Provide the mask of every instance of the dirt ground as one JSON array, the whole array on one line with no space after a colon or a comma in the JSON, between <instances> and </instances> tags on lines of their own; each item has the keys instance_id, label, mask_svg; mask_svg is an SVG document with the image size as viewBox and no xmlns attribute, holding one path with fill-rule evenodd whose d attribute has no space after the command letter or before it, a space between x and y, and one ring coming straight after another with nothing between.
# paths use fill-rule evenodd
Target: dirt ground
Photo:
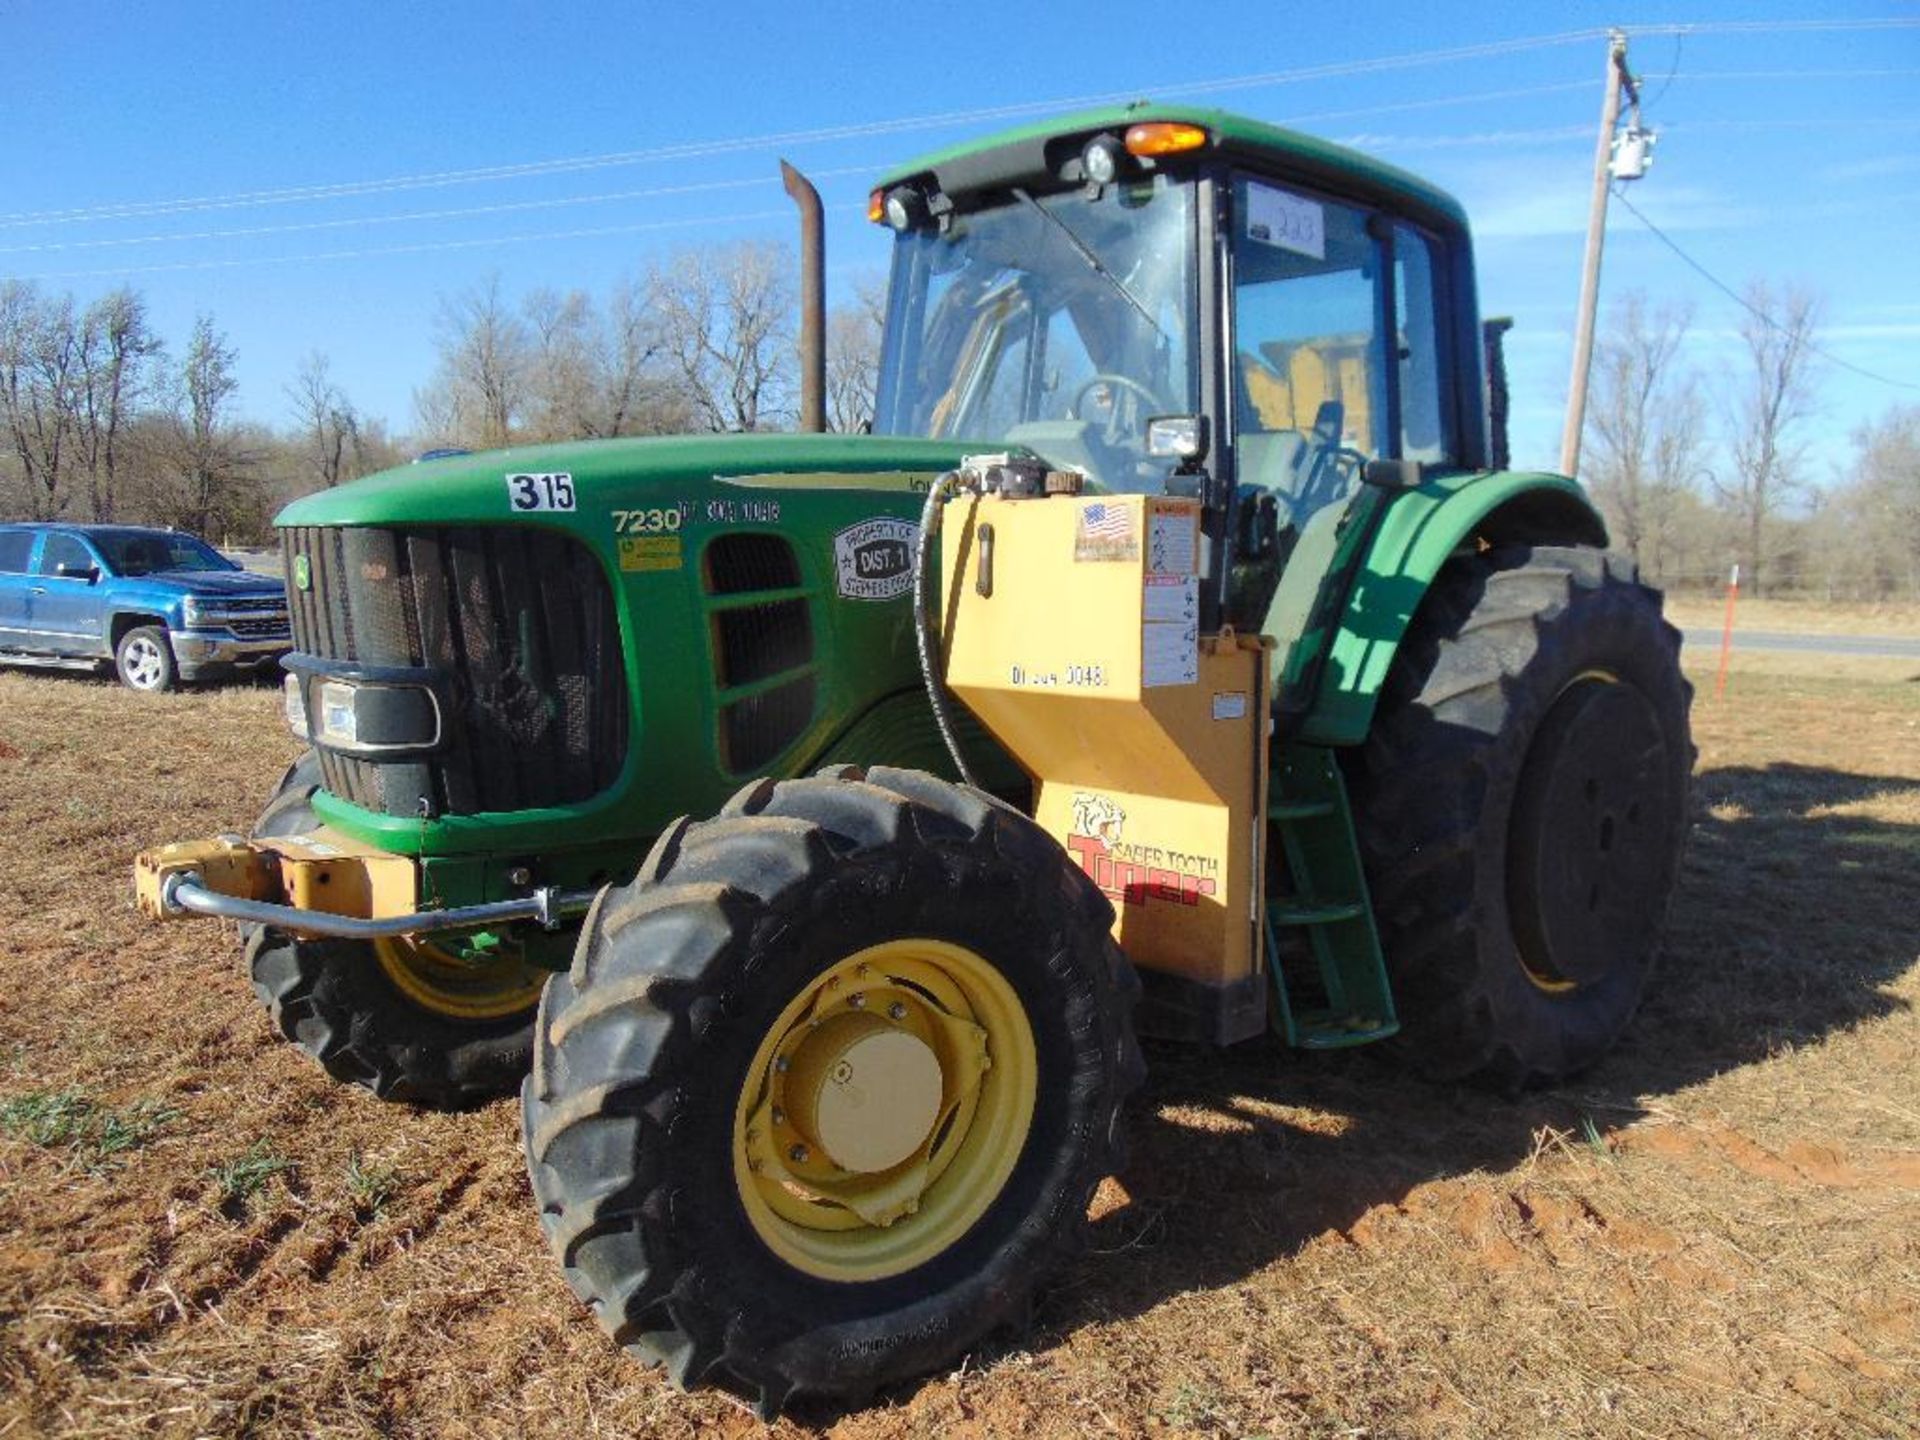
<instances>
[{"instance_id":1,"label":"dirt ground","mask_svg":"<svg viewBox=\"0 0 1920 1440\"><path fill-rule=\"evenodd\" d=\"M1621 1050L1574 1085L1517 1101L1411 1081L1369 1054L1303 1056L1263 1042L1222 1054L1159 1048L1133 1114L1133 1162L1097 1199L1094 1248L1041 1302L1033 1329L856 1414L802 1413L777 1427L794 1435L1679 1436L1920 1435L1920 665L1740 666L1724 700L1698 703L1696 823L1663 974ZM679 1394L611 1349L565 1288L536 1231L510 1102L460 1117L412 1113L333 1085L270 1031L238 969L234 937L211 922L148 928L131 911L127 860L144 844L244 827L293 750L266 687L147 699L83 677L0 675L0 1435L749 1435L763 1427L723 1396Z\"/></svg>"}]
</instances>

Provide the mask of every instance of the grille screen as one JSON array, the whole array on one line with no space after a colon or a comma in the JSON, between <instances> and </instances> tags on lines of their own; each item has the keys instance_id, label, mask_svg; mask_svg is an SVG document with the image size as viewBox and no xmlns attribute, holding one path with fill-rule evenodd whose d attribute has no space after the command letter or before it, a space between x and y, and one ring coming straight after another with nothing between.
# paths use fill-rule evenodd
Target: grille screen
<instances>
[{"instance_id":1,"label":"grille screen","mask_svg":"<svg viewBox=\"0 0 1920 1440\"><path fill-rule=\"evenodd\" d=\"M712 613L715 680L721 695L720 723L723 764L735 775L752 771L768 763L803 733L815 710L814 640L809 599L800 596L756 601L753 596L796 589L803 584L798 559L790 542L780 535L757 532L739 532L719 536L706 549L703 565L708 595L728 600ZM757 693L729 700L726 691L787 678Z\"/></svg>"},{"instance_id":2,"label":"grille screen","mask_svg":"<svg viewBox=\"0 0 1920 1440\"><path fill-rule=\"evenodd\" d=\"M320 751L327 790L368 809L398 815L465 814L577 803L607 788L620 772L628 740L627 694L613 595L600 566L586 547L565 536L526 527L308 528L283 530L283 547L289 575L305 557L310 588L289 588L296 650L317 658L368 666L423 667L434 672L449 713L442 715L447 745L425 761L377 762Z\"/></svg>"}]
</instances>

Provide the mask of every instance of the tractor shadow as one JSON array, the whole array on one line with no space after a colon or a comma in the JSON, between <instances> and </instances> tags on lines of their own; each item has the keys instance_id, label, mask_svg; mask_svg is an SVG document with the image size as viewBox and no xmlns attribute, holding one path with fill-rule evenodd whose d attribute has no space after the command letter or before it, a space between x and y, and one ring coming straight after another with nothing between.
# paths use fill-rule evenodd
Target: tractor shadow
<instances>
[{"instance_id":1,"label":"tractor shadow","mask_svg":"<svg viewBox=\"0 0 1920 1440\"><path fill-rule=\"evenodd\" d=\"M1039 1345L1086 1324L1141 1313L1180 1293L1235 1284L1328 1233L1344 1234L1371 1208L1399 1204L1421 1183L1480 1170L1504 1171L1527 1157L1542 1126L1578 1134L1585 1119L1616 1127L1638 1118L1653 1098L1907 1006L1884 988L1920 961L1920 912L1911 901L1920 870L1920 786L1913 781L1783 764L1709 771L1696 776L1692 835L1663 960L1645 1004L1620 1046L1601 1065L1561 1086L1514 1098L1420 1081L1370 1052L1303 1053L1266 1040L1216 1052L1157 1044L1148 1049L1149 1077L1130 1109L1131 1159L1120 1178L1125 1200L1094 1221L1091 1255L1041 1303ZM1904 792L1892 808L1914 819L1902 824L1863 812L1887 792Z\"/></svg>"}]
</instances>

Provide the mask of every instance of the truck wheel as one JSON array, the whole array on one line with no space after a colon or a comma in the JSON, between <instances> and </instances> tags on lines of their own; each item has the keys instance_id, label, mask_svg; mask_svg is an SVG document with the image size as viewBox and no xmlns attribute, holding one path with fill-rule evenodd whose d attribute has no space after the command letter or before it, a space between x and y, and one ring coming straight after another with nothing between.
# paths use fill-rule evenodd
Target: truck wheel
<instances>
[{"instance_id":1,"label":"truck wheel","mask_svg":"<svg viewBox=\"0 0 1920 1440\"><path fill-rule=\"evenodd\" d=\"M1679 632L1662 620L1659 592L1637 582L1629 562L1591 549L1511 547L1453 561L1437 580L1388 673L1373 733L1350 767L1356 822L1403 1029L1393 1047L1436 1079L1474 1078L1508 1089L1557 1080L1595 1061L1616 1041L1635 1011L1657 953L1688 825L1690 687L1679 668Z\"/></svg>"},{"instance_id":2,"label":"truck wheel","mask_svg":"<svg viewBox=\"0 0 1920 1440\"><path fill-rule=\"evenodd\" d=\"M712 820L671 827L628 886L605 891L587 921L571 972L554 978L542 1003L534 1070L523 1090L523 1136L543 1226L571 1284L615 1340L683 1385L720 1383L752 1398L769 1418L797 1392L848 1400L951 1361L999 1324L1024 1318L1035 1287L1082 1244L1094 1187L1120 1163L1119 1107L1143 1073L1130 1019L1139 984L1110 937L1111 907L1048 837L1017 811L921 772L847 767L804 780L754 783Z\"/></svg>"},{"instance_id":3,"label":"truck wheel","mask_svg":"<svg viewBox=\"0 0 1920 1440\"><path fill-rule=\"evenodd\" d=\"M337 1079L364 1086L382 1097L440 1109L464 1108L511 1092L530 1065L535 1009L548 971L522 961L512 946L502 946L497 959L476 966L425 940L357 941L298 939L271 928L249 927L246 954L249 977L278 1029ZM310 799L320 780L317 757L311 750L291 764L253 830L254 836L303 834L318 825Z\"/></svg>"},{"instance_id":4,"label":"truck wheel","mask_svg":"<svg viewBox=\"0 0 1920 1440\"><path fill-rule=\"evenodd\" d=\"M143 692L162 692L174 688L177 678L177 668L167 632L160 626L138 626L128 630L120 639L114 652L117 676L127 688Z\"/></svg>"}]
</instances>

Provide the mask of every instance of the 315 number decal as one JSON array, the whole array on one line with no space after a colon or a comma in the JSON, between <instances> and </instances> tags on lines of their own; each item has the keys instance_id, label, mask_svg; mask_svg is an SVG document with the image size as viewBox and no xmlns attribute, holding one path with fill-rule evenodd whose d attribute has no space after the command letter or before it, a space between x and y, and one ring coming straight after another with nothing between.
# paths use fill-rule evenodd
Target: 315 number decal
<instances>
[{"instance_id":1,"label":"315 number decal","mask_svg":"<svg viewBox=\"0 0 1920 1440\"><path fill-rule=\"evenodd\" d=\"M522 473L505 476L511 508L516 511L571 511L575 509L576 497L571 475L567 473Z\"/></svg>"}]
</instances>

